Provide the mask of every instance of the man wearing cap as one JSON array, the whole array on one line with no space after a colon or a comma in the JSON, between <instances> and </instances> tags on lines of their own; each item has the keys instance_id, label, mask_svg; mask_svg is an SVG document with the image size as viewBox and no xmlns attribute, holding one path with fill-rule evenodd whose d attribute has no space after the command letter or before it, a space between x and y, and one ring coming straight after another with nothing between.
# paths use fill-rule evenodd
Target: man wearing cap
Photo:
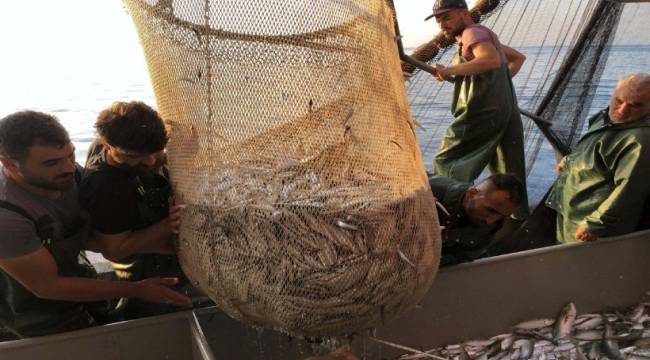
<instances>
[{"instance_id":1,"label":"man wearing cap","mask_svg":"<svg viewBox=\"0 0 650 360\"><path fill-rule=\"evenodd\" d=\"M523 146L523 129L516 97L511 78L518 72L525 60L525 56L513 49L500 43L496 34L486 27L474 23L464 0L437 0L434 4L433 13L424 20L435 18L442 32L448 37L457 39L458 51L451 66L436 64L437 80L442 81L447 80L454 83L454 96L451 110L454 117L452 124L448 127L434 160L434 174L473 183L487 165L492 173L513 173L525 186L525 162ZM528 214L528 203L526 196L513 216L522 221Z\"/></svg>"}]
</instances>

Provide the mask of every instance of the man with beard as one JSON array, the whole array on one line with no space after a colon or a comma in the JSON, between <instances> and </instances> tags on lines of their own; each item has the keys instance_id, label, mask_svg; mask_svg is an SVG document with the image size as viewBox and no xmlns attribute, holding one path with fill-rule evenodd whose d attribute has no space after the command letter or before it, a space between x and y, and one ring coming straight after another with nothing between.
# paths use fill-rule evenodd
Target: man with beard
<instances>
[{"instance_id":1,"label":"man with beard","mask_svg":"<svg viewBox=\"0 0 650 360\"><path fill-rule=\"evenodd\" d=\"M86 173L82 182L82 205L89 215L98 239L106 250L105 255L112 263L117 278L126 281L138 281L148 277L161 276L173 276L181 279L174 289L180 289L187 283L175 255L147 254L124 256L132 252L122 245L155 239L167 242L171 250L172 232L168 217L170 187L163 166L165 159L165 147L168 139L163 121L153 109L141 102L117 102L99 114L95 126L99 138L90 148L86 164ZM137 299L122 298L115 308L126 319L155 315L178 310L177 306L145 303Z\"/></svg>"},{"instance_id":2,"label":"man with beard","mask_svg":"<svg viewBox=\"0 0 650 360\"><path fill-rule=\"evenodd\" d=\"M474 260L487 255L489 246L493 243L495 234L500 228L504 219L508 218L522 202L525 195L525 189L522 183L514 176L510 174L494 174L476 185L449 178L429 174L429 183L436 202L440 224L442 228L442 251L440 263L441 267L453 265Z\"/></svg>"},{"instance_id":3,"label":"man with beard","mask_svg":"<svg viewBox=\"0 0 650 360\"><path fill-rule=\"evenodd\" d=\"M123 283L96 279L91 265L80 260L81 250L88 247L101 251L96 242L86 236L88 232L80 213L77 180L78 167L75 162L74 149L65 130L54 116L32 111L24 111L9 115L0 120L0 230L0 325L18 337L40 336L89 327L102 322L105 315L101 310L105 300L129 296L151 301L191 306L190 299L166 287L178 281L172 278L147 279L136 283ZM132 252L155 249L160 246L153 241L148 243L124 245ZM174 213L174 223L179 217Z\"/></svg>"},{"instance_id":4,"label":"man with beard","mask_svg":"<svg viewBox=\"0 0 650 360\"><path fill-rule=\"evenodd\" d=\"M589 128L569 155L562 159L558 167L560 173L546 201L546 205L556 211L556 229L558 242L565 243L580 241L593 241L599 238L621 235L632 232L639 226L647 226L647 212L645 222L642 218L645 204L650 198L650 73L631 74L619 81L611 98L609 107L599 112L589 120Z\"/></svg>"},{"instance_id":5,"label":"man with beard","mask_svg":"<svg viewBox=\"0 0 650 360\"><path fill-rule=\"evenodd\" d=\"M437 80L441 81L448 80L454 83L454 95L452 107L453 121L446 131L445 135L435 156L433 170L436 175L448 177L467 182L476 180L487 165L492 173L513 173L525 185L525 162L523 144L523 129L516 97L511 78L518 72L525 60L525 56L513 49L500 43L496 34L486 27L474 23L464 0L437 0L433 7L433 13L424 20L435 18L441 29L447 37L454 38L458 41L458 51L451 66L436 64ZM528 203L526 195L513 217L522 221L528 214Z\"/></svg>"}]
</instances>

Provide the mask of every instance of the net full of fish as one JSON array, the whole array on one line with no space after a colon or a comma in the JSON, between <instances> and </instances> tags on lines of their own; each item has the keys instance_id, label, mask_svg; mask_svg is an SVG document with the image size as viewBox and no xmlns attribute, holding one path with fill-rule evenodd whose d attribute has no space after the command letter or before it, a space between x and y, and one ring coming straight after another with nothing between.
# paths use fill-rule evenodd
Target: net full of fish
<instances>
[{"instance_id":1,"label":"net full of fish","mask_svg":"<svg viewBox=\"0 0 650 360\"><path fill-rule=\"evenodd\" d=\"M523 322L514 326L512 332L494 336L488 339L470 340L430 350L423 353L402 355L399 360L436 358L459 360L536 359L591 359L613 360L634 359L650 359L650 303L645 303L620 311L613 311L576 315L576 308L573 303L568 303L555 319L536 319Z\"/></svg>"},{"instance_id":2,"label":"net full of fish","mask_svg":"<svg viewBox=\"0 0 650 360\"><path fill-rule=\"evenodd\" d=\"M176 199L185 205L179 243L179 259L187 277L231 317L258 326L281 330L295 335L326 336L345 334L379 326L417 304L428 290L436 273L440 249L439 225L410 114L398 56L392 8L383 0L326 0L322 1L264 0L237 2L221 0L124 0L141 38L161 117L169 121L168 162Z\"/></svg>"}]
</instances>

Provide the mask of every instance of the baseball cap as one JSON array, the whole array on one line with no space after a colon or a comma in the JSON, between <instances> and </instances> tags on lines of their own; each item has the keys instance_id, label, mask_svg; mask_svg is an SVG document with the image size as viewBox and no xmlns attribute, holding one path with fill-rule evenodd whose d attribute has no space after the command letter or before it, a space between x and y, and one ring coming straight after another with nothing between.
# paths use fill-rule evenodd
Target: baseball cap
<instances>
[{"instance_id":1,"label":"baseball cap","mask_svg":"<svg viewBox=\"0 0 650 360\"><path fill-rule=\"evenodd\" d=\"M435 0L433 7L433 13L425 18L425 21L430 19L436 16L444 13L454 9L469 9L465 0Z\"/></svg>"}]
</instances>

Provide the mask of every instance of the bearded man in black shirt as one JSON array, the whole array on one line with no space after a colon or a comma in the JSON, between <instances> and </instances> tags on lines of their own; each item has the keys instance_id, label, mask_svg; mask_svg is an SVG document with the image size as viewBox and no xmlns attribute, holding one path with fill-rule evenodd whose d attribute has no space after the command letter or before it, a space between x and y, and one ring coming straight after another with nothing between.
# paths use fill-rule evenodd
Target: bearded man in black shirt
<instances>
[{"instance_id":1,"label":"bearded man in black shirt","mask_svg":"<svg viewBox=\"0 0 650 360\"><path fill-rule=\"evenodd\" d=\"M87 171L81 183L82 205L90 216L92 225L105 249L104 256L111 260L117 279L135 282L148 277L179 277L180 281L176 287L177 291L187 283L173 252L172 239L173 234L169 214L170 187L164 166L165 158L165 148L168 138L163 121L154 109L141 102L117 102L99 114L95 126L98 136L97 140L91 145L85 166ZM176 310L174 306L157 305L134 299L122 298L116 306L126 319L155 315ZM121 245L134 242L124 239L136 239L138 243L146 242L159 243L166 238L169 255L151 254L141 254L124 257L130 252Z\"/></svg>"}]
</instances>

